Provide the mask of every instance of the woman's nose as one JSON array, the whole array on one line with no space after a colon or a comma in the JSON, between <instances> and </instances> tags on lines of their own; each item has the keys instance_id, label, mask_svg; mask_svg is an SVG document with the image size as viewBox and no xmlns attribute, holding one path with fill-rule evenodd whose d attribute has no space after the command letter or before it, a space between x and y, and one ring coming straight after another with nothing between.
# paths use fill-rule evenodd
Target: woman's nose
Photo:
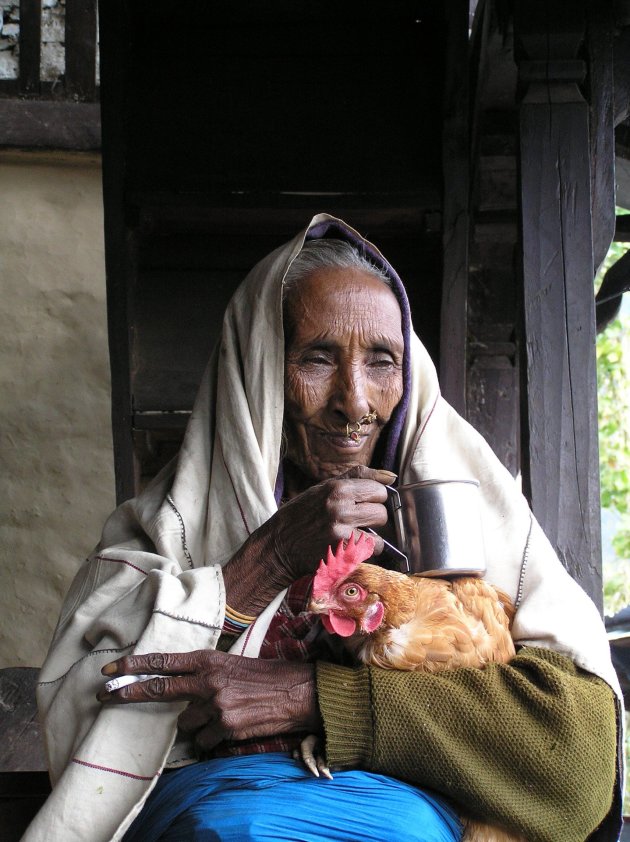
<instances>
[{"instance_id":1,"label":"woman's nose","mask_svg":"<svg viewBox=\"0 0 630 842\"><path fill-rule=\"evenodd\" d=\"M343 414L345 422L355 422L371 411L368 399L366 378L360 367L348 365L339 369L335 392L333 399L333 407L336 412Z\"/></svg>"}]
</instances>

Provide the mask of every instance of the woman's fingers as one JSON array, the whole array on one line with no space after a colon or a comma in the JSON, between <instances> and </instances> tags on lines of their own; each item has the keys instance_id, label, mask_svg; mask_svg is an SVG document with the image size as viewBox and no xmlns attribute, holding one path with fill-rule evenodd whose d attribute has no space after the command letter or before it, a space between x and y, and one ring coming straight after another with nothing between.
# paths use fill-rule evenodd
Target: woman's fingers
<instances>
[{"instance_id":1,"label":"woman's fingers","mask_svg":"<svg viewBox=\"0 0 630 842\"><path fill-rule=\"evenodd\" d=\"M329 491L325 504L330 526L333 531L340 526L354 528L383 525L387 522L387 509L385 505L387 498L387 491L385 486L372 480L345 479L336 481Z\"/></svg>"},{"instance_id":2,"label":"woman's fingers","mask_svg":"<svg viewBox=\"0 0 630 842\"><path fill-rule=\"evenodd\" d=\"M184 653L152 653L126 656L104 666L101 671L105 677L114 676L142 676L143 680L121 686L108 693L105 686L97 696L100 701L123 703L136 702L189 700L207 697L211 693L214 676L219 674L224 654L211 650L197 650ZM154 675L157 671L162 675Z\"/></svg>"},{"instance_id":3,"label":"woman's fingers","mask_svg":"<svg viewBox=\"0 0 630 842\"><path fill-rule=\"evenodd\" d=\"M374 548L373 552L373 556L377 557L381 555L384 549L384 542L383 538L374 531L370 529L366 529L367 533L372 540Z\"/></svg>"},{"instance_id":4,"label":"woman's fingers","mask_svg":"<svg viewBox=\"0 0 630 842\"><path fill-rule=\"evenodd\" d=\"M204 701L191 702L185 710L180 715L178 719L178 727L185 733L191 734L211 724L216 722L216 708L213 701L202 700Z\"/></svg>"},{"instance_id":5,"label":"woman's fingers","mask_svg":"<svg viewBox=\"0 0 630 842\"><path fill-rule=\"evenodd\" d=\"M157 673L167 675L179 675L195 671L197 665L194 651L185 653L151 653L140 655L133 655L125 656L104 666L101 671L104 676L152 674Z\"/></svg>"},{"instance_id":6,"label":"woman's fingers","mask_svg":"<svg viewBox=\"0 0 630 842\"><path fill-rule=\"evenodd\" d=\"M346 498L354 503L373 502L384 503L387 499L387 490L385 485L369 479L350 479L336 480L335 488L331 495L333 498L337 497L341 499Z\"/></svg>"},{"instance_id":7,"label":"woman's fingers","mask_svg":"<svg viewBox=\"0 0 630 842\"><path fill-rule=\"evenodd\" d=\"M195 676L186 675L180 676L156 676L143 681L125 685L110 692L105 688L97 694L98 701L118 704L159 701L164 702L189 700L197 697Z\"/></svg>"},{"instance_id":8,"label":"woman's fingers","mask_svg":"<svg viewBox=\"0 0 630 842\"><path fill-rule=\"evenodd\" d=\"M199 702L192 702L180 715L178 719L178 727L184 733L194 738L195 745L203 751L209 751L228 737L222 719L220 712L213 701L203 701Z\"/></svg>"},{"instance_id":9,"label":"woman's fingers","mask_svg":"<svg viewBox=\"0 0 630 842\"><path fill-rule=\"evenodd\" d=\"M209 752L223 741L229 739L229 735L225 733L219 722L211 722L202 728L195 734L194 741L198 749L205 752Z\"/></svg>"},{"instance_id":10,"label":"woman's fingers","mask_svg":"<svg viewBox=\"0 0 630 842\"><path fill-rule=\"evenodd\" d=\"M398 478L395 473L382 469L375 469L360 465L355 466L339 476L338 479L348 478L373 480L384 485L391 485Z\"/></svg>"}]
</instances>

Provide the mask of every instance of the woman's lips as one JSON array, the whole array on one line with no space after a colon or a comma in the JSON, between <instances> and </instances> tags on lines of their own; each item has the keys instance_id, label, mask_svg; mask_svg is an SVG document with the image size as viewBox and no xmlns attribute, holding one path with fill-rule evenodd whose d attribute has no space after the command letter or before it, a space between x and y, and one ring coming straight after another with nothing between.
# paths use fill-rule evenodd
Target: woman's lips
<instances>
[{"instance_id":1,"label":"woman's lips","mask_svg":"<svg viewBox=\"0 0 630 842\"><path fill-rule=\"evenodd\" d=\"M368 434L362 432L356 442L354 439L350 438L344 433L332 433L323 431L321 434L333 447L344 450L349 449L360 449L368 438Z\"/></svg>"}]
</instances>

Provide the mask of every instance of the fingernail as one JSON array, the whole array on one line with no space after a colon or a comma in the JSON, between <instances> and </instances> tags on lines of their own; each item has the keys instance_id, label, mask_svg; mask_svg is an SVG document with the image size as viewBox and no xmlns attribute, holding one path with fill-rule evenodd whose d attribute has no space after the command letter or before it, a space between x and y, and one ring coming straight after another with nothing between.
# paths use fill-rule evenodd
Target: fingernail
<instances>
[{"instance_id":1,"label":"fingernail","mask_svg":"<svg viewBox=\"0 0 630 842\"><path fill-rule=\"evenodd\" d=\"M116 662L111 662L102 667L101 672L104 675L114 675L117 671L117 666Z\"/></svg>"},{"instance_id":2,"label":"fingernail","mask_svg":"<svg viewBox=\"0 0 630 842\"><path fill-rule=\"evenodd\" d=\"M390 483L394 481L397 477L397 474L387 470L382 469L378 469L378 474L384 479L385 479Z\"/></svg>"}]
</instances>

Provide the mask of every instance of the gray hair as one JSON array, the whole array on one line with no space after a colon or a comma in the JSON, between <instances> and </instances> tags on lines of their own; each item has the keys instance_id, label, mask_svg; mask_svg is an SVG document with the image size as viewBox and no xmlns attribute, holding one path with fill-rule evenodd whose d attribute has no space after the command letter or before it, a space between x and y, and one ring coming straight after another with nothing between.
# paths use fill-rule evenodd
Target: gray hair
<instances>
[{"instance_id":1,"label":"gray hair","mask_svg":"<svg viewBox=\"0 0 630 842\"><path fill-rule=\"evenodd\" d=\"M314 239L306 242L298 255L293 261L285 277L283 285L283 299L285 299L288 291L299 282L315 271L326 268L356 269L370 274L390 287L392 286L391 280L386 273L358 251L358 249L349 242L337 239Z\"/></svg>"}]
</instances>

